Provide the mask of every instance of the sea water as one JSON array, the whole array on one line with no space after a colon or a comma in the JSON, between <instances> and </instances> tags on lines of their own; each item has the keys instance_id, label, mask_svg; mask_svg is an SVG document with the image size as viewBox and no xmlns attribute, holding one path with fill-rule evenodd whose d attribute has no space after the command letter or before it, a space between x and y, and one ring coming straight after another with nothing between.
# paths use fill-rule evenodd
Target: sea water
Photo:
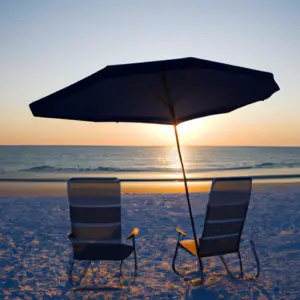
<instances>
[{"instance_id":1,"label":"sea water","mask_svg":"<svg viewBox=\"0 0 300 300\"><path fill-rule=\"evenodd\" d=\"M19 180L65 180L74 176L91 176L118 177L122 179L143 179L159 178L164 179L181 178L181 167L176 147L165 146L145 147L135 146L131 147L121 146L0 146L0 181ZM300 177L300 147L219 147L183 146L182 151L185 168L189 178L206 178L226 176L261 176L265 178Z\"/></svg>"}]
</instances>

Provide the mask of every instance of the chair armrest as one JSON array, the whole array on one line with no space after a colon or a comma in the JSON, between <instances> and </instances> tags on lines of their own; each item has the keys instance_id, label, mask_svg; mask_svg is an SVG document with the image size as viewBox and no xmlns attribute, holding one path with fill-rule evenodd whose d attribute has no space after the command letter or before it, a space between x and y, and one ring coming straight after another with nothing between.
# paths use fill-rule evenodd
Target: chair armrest
<instances>
[{"instance_id":1,"label":"chair armrest","mask_svg":"<svg viewBox=\"0 0 300 300\"><path fill-rule=\"evenodd\" d=\"M128 240L132 238L133 238L139 234L139 228L134 228L130 234L126 239Z\"/></svg>"},{"instance_id":2,"label":"chair armrest","mask_svg":"<svg viewBox=\"0 0 300 300\"><path fill-rule=\"evenodd\" d=\"M178 227L176 227L176 231L181 235L183 236L187 236L187 234L182 230Z\"/></svg>"}]
</instances>

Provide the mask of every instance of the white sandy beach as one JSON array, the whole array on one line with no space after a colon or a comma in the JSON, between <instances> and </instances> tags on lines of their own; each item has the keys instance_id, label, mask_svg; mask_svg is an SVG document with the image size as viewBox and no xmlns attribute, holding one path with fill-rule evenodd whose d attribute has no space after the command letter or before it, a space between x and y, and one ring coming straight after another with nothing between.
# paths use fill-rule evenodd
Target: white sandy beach
<instances>
[{"instance_id":1,"label":"white sandy beach","mask_svg":"<svg viewBox=\"0 0 300 300\"><path fill-rule=\"evenodd\" d=\"M243 235L242 252L246 273L252 273L254 265L248 242L249 236L254 238L261 261L262 269L260 278L256 281L231 280L218 258L204 259L206 278L204 286L192 286L178 277L172 272L171 265L176 239L175 227L178 225L191 235L190 225L184 194L124 194L122 198L123 212L123 231L124 237L135 227L140 227L140 233L137 239L139 270L135 285L131 281L133 258L129 259L125 266L126 288L120 292L105 291L89 292L71 292L67 283L67 273L71 256L71 248L67 238L69 227L68 202L66 196L26 196L1 196L0 201L0 299L7 299L169 299L299 299L300 295L300 185L281 185L275 188L270 186L254 190ZM93 278L89 273L86 279L105 284L117 284L119 276L118 264L102 262L92 266ZM199 236L202 231L202 226L207 200L207 193L194 193L191 198ZM194 258L181 252L181 258L187 271L195 268L197 264ZM234 271L238 271L237 260L232 256L227 257ZM196 278L197 274L191 273L191 277Z\"/></svg>"}]
</instances>

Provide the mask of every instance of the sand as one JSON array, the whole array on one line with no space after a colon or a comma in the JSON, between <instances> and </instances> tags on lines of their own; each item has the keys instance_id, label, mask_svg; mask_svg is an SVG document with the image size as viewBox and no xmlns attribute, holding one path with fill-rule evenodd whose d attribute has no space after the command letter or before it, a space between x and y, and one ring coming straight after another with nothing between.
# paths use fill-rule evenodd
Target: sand
<instances>
[{"instance_id":1,"label":"sand","mask_svg":"<svg viewBox=\"0 0 300 300\"><path fill-rule=\"evenodd\" d=\"M245 227L241 246L246 274L252 274L254 263L248 241L250 237L255 240L262 267L261 276L257 281L232 280L227 274L218 257L204 259L206 280L203 286L195 286L181 279L172 272L171 265L176 239L175 227L179 225L183 229L191 236L190 224L184 195L179 193L148 193L140 194L124 192L122 196L123 222L122 220L124 238L135 225L141 229L137 241L137 247L139 266L139 273L134 285L131 279L133 268L133 256L129 259L125 266L125 288L121 291L74 292L69 289L67 274L72 253L67 237L69 230L68 201L65 195L30 193L22 196L14 195L0 196L0 299L181 299L299 299L300 295L300 185L263 185L254 189ZM91 282L116 285L119 281L118 264L102 262L93 265L86 282ZM201 193L192 193L191 198L198 234L201 235L203 221L207 200L207 188ZM197 262L193 257L181 252L179 261L192 279L197 279L198 274L194 272ZM233 271L238 272L238 260L233 256L229 256L228 261ZM15 187L15 191L21 192Z\"/></svg>"}]
</instances>

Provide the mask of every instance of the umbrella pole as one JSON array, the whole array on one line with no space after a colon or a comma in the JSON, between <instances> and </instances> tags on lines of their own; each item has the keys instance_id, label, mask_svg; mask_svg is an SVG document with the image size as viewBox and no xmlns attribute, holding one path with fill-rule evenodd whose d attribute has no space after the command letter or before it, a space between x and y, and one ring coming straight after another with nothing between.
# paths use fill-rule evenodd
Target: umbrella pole
<instances>
[{"instance_id":1,"label":"umbrella pole","mask_svg":"<svg viewBox=\"0 0 300 300\"><path fill-rule=\"evenodd\" d=\"M193 217L192 211L189 194L187 182L186 174L183 162L180 146L178 133L176 124L174 124L174 128L176 139L177 148L180 160L184 182L185 189L189 212L191 222L193 233L193 235L195 242L197 253L199 265L201 273L201 279L203 283L203 273L202 271L203 267L201 259L199 255L199 246L196 233L194 220Z\"/></svg>"},{"instance_id":2,"label":"umbrella pole","mask_svg":"<svg viewBox=\"0 0 300 300\"><path fill-rule=\"evenodd\" d=\"M171 115L173 119L173 123L176 140L177 148L180 160L182 172L184 180L184 183L189 212L191 223L197 254L201 276L201 284L204 280L203 275L203 267L201 259L199 255L199 246L196 233L194 220L193 217L188 188L185 170L184 166L181 152L177 127L176 115L175 114L174 107L172 104L171 97L167 82L166 74L163 71L162 76L162 80L169 107Z\"/></svg>"}]
</instances>

